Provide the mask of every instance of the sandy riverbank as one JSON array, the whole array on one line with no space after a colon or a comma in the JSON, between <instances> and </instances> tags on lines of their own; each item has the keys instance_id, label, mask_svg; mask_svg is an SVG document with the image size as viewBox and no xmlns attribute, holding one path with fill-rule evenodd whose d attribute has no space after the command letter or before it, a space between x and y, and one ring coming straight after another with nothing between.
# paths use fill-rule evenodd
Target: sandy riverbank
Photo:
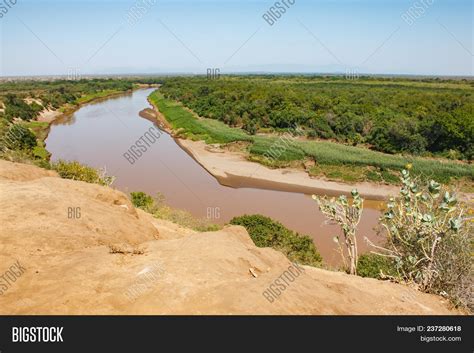
<instances>
[{"instance_id":1,"label":"sandy riverbank","mask_svg":"<svg viewBox=\"0 0 474 353\"><path fill-rule=\"evenodd\" d=\"M44 122L51 123L62 115L64 114L58 110L54 110L44 109L37 118L36 120L40 122Z\"/></svg>"},{"instance_id":2,"label":"sandy riverbank","mask_svg":"<svg viewBox=\"0 0 474 353\"><path fill-rule=\"evenodd\" d=\"M225 151L219 151L211 148L203 141L193 141L176 138L177 143L202 166L217 179L221 184L232 187L251 187L309 194L348 195L355 187L366 198L372 200L382 200L398 193L398 186L378 185L370 183L364 183L348 184L312 178L305 172L301 170L288 168L276 169L271 169L260 164L246 160L244 153Z\"/></svg>"}]
</instances>

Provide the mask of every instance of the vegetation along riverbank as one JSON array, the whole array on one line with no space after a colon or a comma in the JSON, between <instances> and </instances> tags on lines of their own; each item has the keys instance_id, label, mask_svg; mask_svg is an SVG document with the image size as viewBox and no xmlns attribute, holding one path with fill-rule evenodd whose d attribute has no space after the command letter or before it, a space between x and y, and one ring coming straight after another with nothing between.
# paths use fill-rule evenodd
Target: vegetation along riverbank
<instances>
[{"instance_id":1,"label":"vegetation along riverbank","mask_svg":"<svg viewBox=\"0 0 474 353\"><path fill-rule=\"evenodd\" d=\"M344 183L349 185L378 184L381 196L388 194L383 189L399 183L398 172L407 165L411 165L414 174L426 179L432 178L440 182L449 183L468 193L473 191L474 169L471 163L470 147L473 139L473 116L468 114L473 105L472 84L461 81L449 82L365 79L357 83L348 83L342 79L320 78L263 78L259 77L247 78L230 77L218 80L208 80L196 78L179 78L166 81L161 88L148 98L162 115L162 122L178 138L194 141L204 140L209 146L206 151L240 154L242 160L260 163L270 170L280 170L280 180L299 171L309 177L305 178L310 185L315 179L330 183L335 182ZM451 119L449 127L439 124L437 115L426 114L414 131L394 131L421 111L431 111L433 104L440 105L439 98L448 93L459 97L459 106L444 107L452 115L440 114ZM415 149L416 139L429 132L440 135L437 140L448 139L448 129L460 141L456 151L452 149L440 151L423 143L424 151ZM189 148L194 143L186 141L186 146L194 157L216 176L220 178L227 170L212 170L207 165L199 147ZM406 149L391 150L374 143L375 139L381 139L382 131L386 132L386 143L401 146L396 138L405 139ZM419 99L418 104L411 100L407 107L396 107L402 103L388 97L393 95L394 90L403 96L415 94ZM279 123L275 111L287 116L292 109L293 125ZM345 112L340 113L342 103L330 105L331 100L337 102L343 99L339 94L346 94ZM323 135L317 125L326 124L328 134ZM317 101L321 100L325 96L325 104L316 110ZM388 118L387 112L398 112L398 118L394 116ZM375 104L376 100L387 99L385 105ZM254 102L267 109L261 112ZM224 159L216 152L214 159ZM241 177L249 177L248 173L240 173ZM354 94L347 93L349 89L356 90ZM350 123L346 122L348 113L351 117ZM367 87L371 87L371 94L367 94ZM229 169L228 178L234 174ZM349 124L343 130L341 124ZM287 85L286 90L280 88Z\"/></svg>"}]
</instances>

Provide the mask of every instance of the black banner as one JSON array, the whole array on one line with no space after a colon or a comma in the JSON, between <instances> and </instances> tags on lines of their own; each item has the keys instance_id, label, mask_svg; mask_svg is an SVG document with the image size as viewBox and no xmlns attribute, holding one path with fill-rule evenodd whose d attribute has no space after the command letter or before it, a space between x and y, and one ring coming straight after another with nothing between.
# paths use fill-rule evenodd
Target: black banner
<instances>
[{"instance_id":1,"label":"black banner","mask_svg":"<svg viewBox=\"0 0 474 353\"><path fill-rule=\"evenodd\" d=\"M139 316L2 316L0 320L0 353L29 352L143 352L176 351L182 349L214 349L223 352L230 350L254 351L261 348L266 352L276 349L294 352L304 349L313 352L340 352L344 351L365 352L472 352L474 347L473 343L473 319L468 316L444 317L438 316L428 317L406 316L364 316L262 317L243 317L175 316L171 317Z\"/></svg>"}]
</instances>

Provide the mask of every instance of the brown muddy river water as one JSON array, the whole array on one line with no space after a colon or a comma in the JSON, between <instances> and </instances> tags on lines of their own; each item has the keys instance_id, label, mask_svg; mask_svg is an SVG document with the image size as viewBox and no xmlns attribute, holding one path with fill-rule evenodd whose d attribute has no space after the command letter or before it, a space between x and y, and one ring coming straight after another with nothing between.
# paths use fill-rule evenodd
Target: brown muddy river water
<instances>
[{"instance_id":1,"label":"brown muddy river water","mask_svg":"<svg viewBox=\"0 0 474 353\"><path fill-rule=\"evenodd\" d=\"M336 244L332 241L333 236L341 233L337 226L328 224L309 195L250 188L234 188L223 186L176 144L172 137L163 133L134 164L130 164L122 155L141 137L152 127L153 123L139 116L140 110L150 107L146 97L155 89L143 89L130 94L87 105L81 108L70 117L54 122L46 142L47 149L52 155L52 160L75 160L96 168L106 168L108 174L116 176L114 187L128 193L134 191L143 191L150 195L163 194L168 205L172 207L187 210L197 217L208 218L214 223L225 224L235 216L247 214L263 214L281 222L289 228L312 237L326 263L333 265L340 263L339 255L336 251ZM373 240L377 237L374 230L379 214L376 203L366 201L363 218L359 230L359 245L362 250L366 249L364 235Z\"/></svg>"}]
</instances>

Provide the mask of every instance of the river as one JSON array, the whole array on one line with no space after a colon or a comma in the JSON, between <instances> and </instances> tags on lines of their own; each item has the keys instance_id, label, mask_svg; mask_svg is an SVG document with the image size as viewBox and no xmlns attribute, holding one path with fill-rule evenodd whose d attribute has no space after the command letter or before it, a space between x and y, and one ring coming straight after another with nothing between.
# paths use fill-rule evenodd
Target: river
<instances>
[{"instance_id":1,"label":"river","mask_svg":"<svg viewBox=\"0 0 474 353\"><path fill-rule=\"evenodd\" d=\"M51 160L75 160L96 168L106 168L107 173L116 177L114 187L124 192L141 191L151 195L162 194L169 206L190 211L195 217L208 218L214 223L225 224L233 217L248 214L262 214L279 221L289 228L311 236L327 264L334 265L340 263L339 255L336 251L336 245L332 239L334 235L341 234L339 228L335 225L328 224L309 195L251 188L233 188L220 185L217 180L197 163L167 134L163 133L141 158L132 165L122 155L154 124L138 115L140 111L150 106L146 97L155 89L142 89L129 94L86 105L70 116L53 122L46 143L46 148L52 155ZM374 240L379 211L371 203L365 208L359 231L359 245L362 251L366 248L363 236Z\"/></svg>"}]
</instances>

